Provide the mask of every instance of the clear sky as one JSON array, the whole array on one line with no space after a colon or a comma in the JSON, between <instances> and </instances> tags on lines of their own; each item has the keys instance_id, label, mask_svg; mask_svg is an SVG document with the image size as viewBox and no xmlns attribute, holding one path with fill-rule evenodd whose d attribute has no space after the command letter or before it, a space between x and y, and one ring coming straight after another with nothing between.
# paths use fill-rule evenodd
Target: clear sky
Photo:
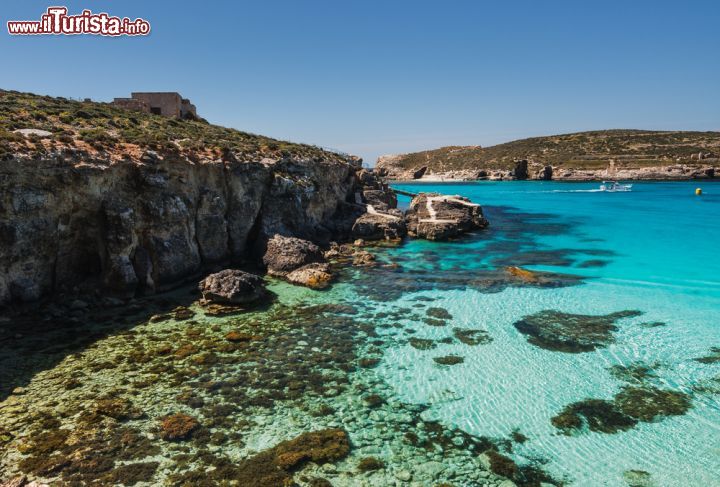
<instances>
[{"instance_id":1,"label":"clear sky","mask_svg":"<svg viewBox=\"0 0 720 487\"><path fill-rule=\"evenodd\" d=\"M379 154L406 152L448 145L487 145L530 136L608 128L720 130L720 0L649 1L442 1L344 0L166 1L25 1L3 2L0 42L0 88L105 101L137 91L178 91L196 104L199 114L214 123L265 135L334 148L362 156L372 165ZM122 17L143 17L151 23L153 33L145 38L103 38L99 36L9 36L4 22L8 20L36 20L50 5L66 5L73 14L85 8Z\"/></svg>"}]
</instances>

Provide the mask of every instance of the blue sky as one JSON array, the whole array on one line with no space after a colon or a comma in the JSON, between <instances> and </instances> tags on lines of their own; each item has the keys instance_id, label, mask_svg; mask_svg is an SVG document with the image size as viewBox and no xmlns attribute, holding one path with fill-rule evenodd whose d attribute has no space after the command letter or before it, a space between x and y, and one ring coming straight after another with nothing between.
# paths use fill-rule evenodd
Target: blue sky
<instances>
[{"instance_id":1,"label":"blue sky","mask_svg":"<svg viewBox=\"0 0 720 487\"><path fill-rule=\"evenodd\" d=\"M372 165L379 154L413 151L447 145L487 145L530 136L608 128L720 130L720 1L493 1L273 1L210 1L202 2L126 1L44 2L25 0L3 4L0 43L0 88L107 101L134 91L178 91L196 103L199 113L213 123L280 138L332 147L362 156ZM150 21L153 33L145 38L104 38L96 36L8 36L5 20L37 20L48 6L59 4L78 14L83 8L131 18L142 17Z\"/></svg>"}]
</instances>

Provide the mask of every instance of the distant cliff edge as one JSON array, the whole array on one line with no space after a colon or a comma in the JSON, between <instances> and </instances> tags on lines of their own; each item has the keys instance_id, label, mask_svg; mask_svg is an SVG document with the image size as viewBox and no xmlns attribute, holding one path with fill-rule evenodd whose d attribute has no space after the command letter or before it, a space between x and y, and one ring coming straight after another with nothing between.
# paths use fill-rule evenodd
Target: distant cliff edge
<instances>
[{"instance_id":1,"label":"distant cliff edge","mask_svg":"<svg viewBox=\"0 0 720 487\"><path fill-rule=\"evenodd\" d=\"M650 180L679 180L713 178L720 173L720 132L617 130L605 130L523 139L489 147L471 146L453 146L413 153L383 156L378 159L376 167L380 174L394 180L476 180L480 179L501 180L550 179L563 180L641 179Z\"/></svg>"}]
</instances>

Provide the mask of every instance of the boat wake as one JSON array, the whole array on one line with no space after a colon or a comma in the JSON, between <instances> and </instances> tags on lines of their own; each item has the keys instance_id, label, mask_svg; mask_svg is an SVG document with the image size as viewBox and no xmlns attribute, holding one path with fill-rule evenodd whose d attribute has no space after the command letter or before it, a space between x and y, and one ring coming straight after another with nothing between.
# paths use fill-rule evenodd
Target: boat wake
<instances>
[{"instance_id":1,"label":"boat wake","mask_svg":"<svg viewBox=\"0 0 720 487\"><path fill-rule=\"evenodd\" d=\"M589 193L602 192L605 190L599 189L578 189L576 190L555 190L545 191L543 192L556 193Z\"/></svg>"}]
</instances>

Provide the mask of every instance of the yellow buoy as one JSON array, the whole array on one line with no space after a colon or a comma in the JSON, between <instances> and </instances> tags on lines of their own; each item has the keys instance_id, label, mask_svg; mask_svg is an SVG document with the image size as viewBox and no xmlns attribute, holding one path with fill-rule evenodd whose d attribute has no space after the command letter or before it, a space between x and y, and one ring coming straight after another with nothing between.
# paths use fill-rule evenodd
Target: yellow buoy
<instances>
[{"instance_id":1,"label":"yellow buoy","mask_svg":"<svg viewBox=\"0 0 720 487\"><path fill-rule=\"evenodd\" d=\"M696 188L695 193L697 195L702 195L702 189L700 188Z\"/></svg>"}]
</instances>

